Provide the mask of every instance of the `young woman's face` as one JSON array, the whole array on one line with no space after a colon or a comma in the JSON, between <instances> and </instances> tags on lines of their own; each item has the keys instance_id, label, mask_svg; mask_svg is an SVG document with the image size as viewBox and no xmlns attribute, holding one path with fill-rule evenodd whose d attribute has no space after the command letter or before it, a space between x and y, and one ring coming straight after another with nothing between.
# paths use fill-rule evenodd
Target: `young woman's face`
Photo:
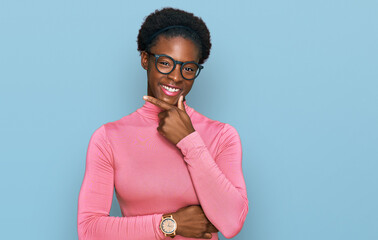
<instances>
[{"instance_id":1,"label":"young woman's face","mask_svg":"<svg viewBox=\"0 0 378 240\"><path fill-rule=\"evenodd\" d=\"M155 57L142 51L141 60L142 67L147 70L148 86L148 95L156 98L176 106L179 98L182 94L184 97L189 93L195 80L187 80L182 77L180 70L181 65L177 63L174 70L168 74L163 74L158 71L155 66ZM151 48L150 52L153 54L165 54L171 57L175 60L183 62L194 61L198 63L199 59L199 49L191 40L180 37L175 37L167 38L163 36L159 36L156 44ZM170 87L170 90L163 87Z\"/></svg>"}]
</instances>

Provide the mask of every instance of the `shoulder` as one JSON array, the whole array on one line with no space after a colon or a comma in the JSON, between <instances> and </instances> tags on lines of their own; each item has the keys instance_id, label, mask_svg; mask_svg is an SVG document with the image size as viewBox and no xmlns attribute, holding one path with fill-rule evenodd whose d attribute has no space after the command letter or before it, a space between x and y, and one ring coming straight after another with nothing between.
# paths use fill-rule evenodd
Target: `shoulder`
<instances>
[{"instance_id":1,"label":"shoulder","mask_svg":"<svg viewBox=\"0 0 378 240\"><path fill-rule=\"evenodd\" d=\"M235 127L228 123L226 123L216 120L211 119L196 111L194 111L191 117L193 125L196 130L201 136L207 144L207 145L216 144L217 151L219 151L230 146L238 146L238 148L241 148L241 141L238 132Z\"/></svg>"},{"instance_id":2,"label":"shoulder","mask_svg":"<svg viewBox=\"0 0 378 240\"><path fill-rule=\"evenodd\" d=\"M136 127L139 127L142 123L139 113L135 112L133 112L128 115L124 116L121 118L114 121L111 121L103 124L104 131L107 133L108 137L112 136L116 133L128 131L128 129Z\"/></svg>"},{"instance_id":3,"label":"shoulder","mask_svg":"<svg viewBox=\"0 0 378 240\"><path fill-rule=\"evenodd\" d=\"M91 142L104 143L109 143L109 134L111 135L112 132L122 128L122 124L123 126L127 120L128 115L119 119L114 121L106 122L98 126L93 130L90 140Z\"/></svg>"},{"instance_id":4,"label":"shoulder","mask_svg":"<svg viewBox=\"0 0 378 240\"><path fill-rule=\"evenodd\" d=\"M205 130L210 130L215 131L213 130L220 131L224 126L226 124L217 120L214 120L194 110L193 109L193 113L191 115L191 120L193 124L194 125L198 128Z\"/></svg>"},{"instance_id":5,"label":"shoulder","mask_svg":"<svg viewBox=\"0 0 378 240\"><path fill-rule=\"evenodd\" d=\"M196 111L193 111L191 118L192 121L194 126L200 129L199 130L207 132L213 132L221 135L230 136L239 136L238 132L237 131L233 126L228 123L226 123L216 120L211 119Z\"/></svg>"},{"instance_id":6,"label":"shoulder","mask_svg":"<svg viewBox=\"0 0 378 240\"><path fill-rule=\"evenodd\" d=\"M108 145L109 143L109 142L106 131L106 124L102 124L102 125L96 128L90 138L90 144L92 144L99 145L97 144L104 145Z\"/></svg>"}]
</instances>

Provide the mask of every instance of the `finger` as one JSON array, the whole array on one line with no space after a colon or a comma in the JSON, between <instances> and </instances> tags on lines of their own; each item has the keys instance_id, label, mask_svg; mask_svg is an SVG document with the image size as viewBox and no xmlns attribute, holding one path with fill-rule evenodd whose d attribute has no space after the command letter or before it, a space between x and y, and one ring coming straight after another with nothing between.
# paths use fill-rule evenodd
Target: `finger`
<instances>
[{"instance_id":1,"label":"finger","mask_svg":"<svg viewBox=\"0 0 378 240\"><path fill-rule=\"evenodd\" d=\"M161 135L165 137L165 133L161 130L160 125L157 129L157 130L159 133Z\"/></svg>"},{"instance_id":2,"label":"finger","mask_svg":"<svg viewBox=\"0 0 378 240\"><path fill-rule=\"evenodd\" d=\"M161 119L166 117L168 113L167 111L163 111L159 113L158 116L160 120L161 120Z\"/></svg>"},{"instance_id":3,"label":"finger","mask_svg":"<svg viewBox=\"0 0 378 240\"><path fill-rule=\"evenodd\" d=\"M184 111L185 112L186 112L185 107L183 103L183 98L184 98L182 94L179 98L178 103L178 107L179 109Z\"/></svg>"},{"instance_id":4,"label":"finger","mask_svg":"<svg viewBox=\"0 0 378 240\"><path fill-rule=\"evenodd\" d=\"M174 107L176 107L163 101L150 96L143 96L143 99L159 107L164 110L168 110Z\"/></svg>"},{"instance_id":5,"label":"finger","mask_svg":"<svg viewBox=\"0 0 378 240\"><path fill-rule=\"evenodd\" d=\"M213 224L209 224L208 229L207 227L207 231L211 233L212 232L218 232L219 231Z\"/></svg>"},{"instance_id":6,"label":"finger","mask_svg":"<svg viewBox=\"0 0 378 240\"><path fill-rule=\"evenodd\" d=\"M205 233L204 236L205 239L211 239L212 238L212 234L210 233Z\"/></svg>"},{"instance_id":7,"label":"finger","mask_svg":"<svg viewBox=\"0 0 378 240\"><path fill-rule=\"evenodd\" d=\"M160 120L158 126L158 127L161 131L163 124L164 126L164 120Z\"/></svg>"}]
</instances>

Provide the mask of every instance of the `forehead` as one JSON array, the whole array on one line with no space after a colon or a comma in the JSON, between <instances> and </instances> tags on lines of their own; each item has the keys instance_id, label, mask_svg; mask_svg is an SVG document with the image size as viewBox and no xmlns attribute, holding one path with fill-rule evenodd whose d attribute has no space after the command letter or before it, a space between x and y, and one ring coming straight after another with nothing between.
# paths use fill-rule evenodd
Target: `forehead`
<instances>
[{"instance_id":1,"label":"forehead","mask_svg":"<svg viewBox=\"0 0 378 240\"><path fill-rule=\"evenodd\" d=\"M151 52L158 54L165 54L170 56L176 60L185 62L188 61L199 61L199 51L198 47L194 44L192 40L181 37L180 36L176 37L171 37L159 36L157 40L155 45L151 48Z\"/></svg>"}]
</instances>

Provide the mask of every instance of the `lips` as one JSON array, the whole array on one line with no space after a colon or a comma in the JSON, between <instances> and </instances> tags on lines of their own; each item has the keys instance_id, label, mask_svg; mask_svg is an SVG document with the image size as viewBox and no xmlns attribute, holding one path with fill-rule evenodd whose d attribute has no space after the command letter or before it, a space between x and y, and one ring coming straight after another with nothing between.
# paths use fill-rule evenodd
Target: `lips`
<instances>
[{"instance_id":1,"label":"lips","mask_svg":"<svg viewBox=\"0 0 378 240\"><path fill-rule=\"evenodd\" d=\"M165 95L171 96L175 96L181 92L182 90L182 89L172 85L164 84L159 84L161 88Z\"/></svg>"}]
</instances>

